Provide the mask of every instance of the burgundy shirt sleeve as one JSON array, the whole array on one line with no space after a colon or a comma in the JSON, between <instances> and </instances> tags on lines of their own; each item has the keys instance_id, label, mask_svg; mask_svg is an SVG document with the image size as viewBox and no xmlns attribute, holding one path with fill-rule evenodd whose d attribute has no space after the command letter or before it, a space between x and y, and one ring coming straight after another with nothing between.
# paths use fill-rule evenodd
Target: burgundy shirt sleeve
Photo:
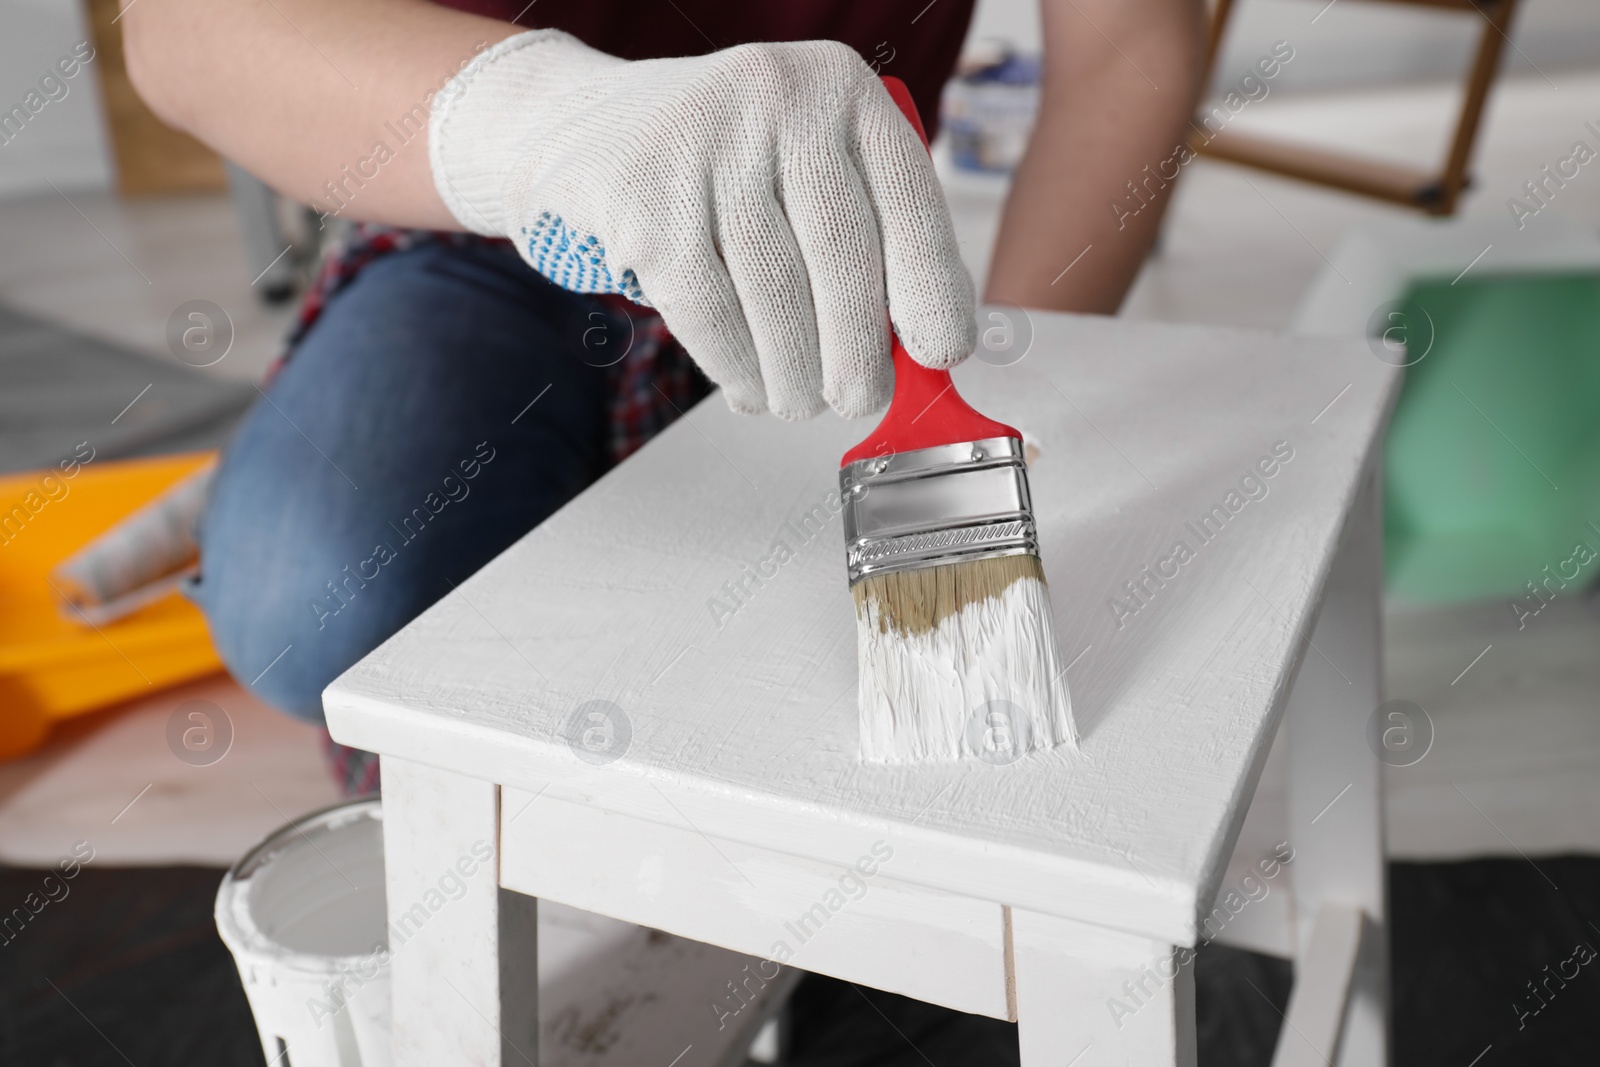
<instances>
[{"instance_id":1,"label":"burgundy shirt sleeve","mask_svg":"<svg viewBox=\"0 0 1600 1067\"><path fill-rule=\"evenodd\" d=\"M696 55L744 43L832 39L851 45L878 73L896 75L908 84L930 136L937 132L939 92L953 71L968 28L974 0L535 0L441 0L446 6L534 28L562 28L596 49L628 60Z\"/></svg>"}]
</instances>

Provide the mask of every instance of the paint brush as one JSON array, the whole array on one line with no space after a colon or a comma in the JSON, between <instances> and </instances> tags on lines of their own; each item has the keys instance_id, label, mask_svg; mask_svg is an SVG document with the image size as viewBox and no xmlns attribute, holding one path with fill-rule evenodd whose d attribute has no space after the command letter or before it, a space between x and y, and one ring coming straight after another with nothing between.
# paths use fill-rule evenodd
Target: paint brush
<instances>
[{"instance_id":1,"label":"paint brush","mask_svg":"<svg viewBox=\"0 0 1600 1067\"><path fill-rule=\"evenodd\" d=\"M864 761L903 764L975 759L1006 764L1030 751L1076 741L1040 556L1020 433L978 413L957 394L948 371L928 369L911 358L896 335L892 347L895 381L890 407L872 435L844 455L840 473L848 572L858 620L861 751ZM882 82L926 145L926 137L908 91L900 79L885 77Z\"/></svg>"}]
</instances>

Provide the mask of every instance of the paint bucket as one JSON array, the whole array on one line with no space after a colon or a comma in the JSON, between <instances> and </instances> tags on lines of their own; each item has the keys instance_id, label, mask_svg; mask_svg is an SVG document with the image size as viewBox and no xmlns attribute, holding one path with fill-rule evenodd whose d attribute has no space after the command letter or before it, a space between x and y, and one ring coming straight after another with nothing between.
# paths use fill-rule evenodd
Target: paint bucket
<instances>
[{"instance_id":1,"label":"paint bucket","mask_svg":"<svg viewBox=\"0 0 1600 1067\"><path fill-rule=\"evenodd\" d=\"M364 797L314 812L275 831L238 861L225 877L218 892L215 915L220 936L233 955L258 1028L269 1067L387 1067L390 1063L390 1000L381 801Z\"/></svg>"}]
</instances>

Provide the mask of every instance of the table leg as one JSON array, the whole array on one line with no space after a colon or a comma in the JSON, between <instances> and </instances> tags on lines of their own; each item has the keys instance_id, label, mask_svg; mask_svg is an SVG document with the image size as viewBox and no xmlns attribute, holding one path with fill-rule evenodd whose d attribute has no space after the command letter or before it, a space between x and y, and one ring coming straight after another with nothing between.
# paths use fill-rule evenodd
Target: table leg
<instances>
[{"instance_id":1,"label":"table leg","mask_svg":"<svg viewBox=\"0 0 1600 1067\"><path fill-rule=\"evenodd\" d=\"M1333 1049L1315 1050L1338 1067L1388 1063L1388 970L1381 767L1368 735L1368 721L1381 702L1381 617L1382 561L1380 481L1375 471L1366 479L1351 514L1329 574L1320 611L1287 704L1288 756L1288 808L1298 957L1304 957L1313 943L1312 932L1325 903L1358 908L1365 922L1336 1059ZM1279 1055L1295 1037L1287 1033L1280 1038Z\"/></svg>"},{"instance_id":2,"label":"table leg","mask_svg":"<svg viewBox=\"0 0 1600 1067\"><path fill-rule=\"evenodd\" d=\"M534 1067L538 1056L536 900L499 888L499 788L492 784L385 756L381 760L393 1016L393 1059L397 1067L438 1067L444 1063L474 1067Z\"/></svg>"},{"instance_id":3,"label":"table leg","mask_svg":"<svg viewBox=\"0 0 1600 1067\"><path fill-rule=\"evenodd\" d=\"M1128 934L1013 908L1009 910L1010 976L1019 1031L1021 1067L1125 1067L1194 1067L1196 1061L1192 950Z\"/></svg>"}]
</instances>

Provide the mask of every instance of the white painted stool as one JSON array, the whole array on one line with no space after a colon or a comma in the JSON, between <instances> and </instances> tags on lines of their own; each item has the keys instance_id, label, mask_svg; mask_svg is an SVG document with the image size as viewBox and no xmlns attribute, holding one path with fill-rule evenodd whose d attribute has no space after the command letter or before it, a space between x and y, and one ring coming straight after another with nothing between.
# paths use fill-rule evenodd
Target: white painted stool
<instances>
[{"instance_id":1,"label":"white painted stool","mask_svg":"<svg viewBox=\"0 0 1600 1067\"><path fill-rule=\"evenodd\" d=\"M791 965L1018 1024L1024 1067L1194 1063L1193 985L1186 948L1217 934L1296 957L1298 977L1279 1062L1380 1065L1386 1061L1386 947L1379 766L1366 734L1379 700L1380 528L1376 446L1399 378L1360 343L1033 313L1028 356L1004 368L971 360L957 375L975 406L1022 428L1038 451L1030 478L1083 747L1018 760L913 769L864 766L857 760L855 633L834 496L838 457L865 429L829 416L801 424L735 416L712 398L333 683L324 698L335 739L382 753L389 905L402 909L477 839L496 842L499 872L422 930L393 971L395 1062L415 1066L533 1062L534 898L556 901L766 959L639 1062L689 1067L716 1034L749 1018L742 1006ZM1240 834L1281 719L1287 785L1249 813L1263 840Z\"/></svg>"}]
</instances>

